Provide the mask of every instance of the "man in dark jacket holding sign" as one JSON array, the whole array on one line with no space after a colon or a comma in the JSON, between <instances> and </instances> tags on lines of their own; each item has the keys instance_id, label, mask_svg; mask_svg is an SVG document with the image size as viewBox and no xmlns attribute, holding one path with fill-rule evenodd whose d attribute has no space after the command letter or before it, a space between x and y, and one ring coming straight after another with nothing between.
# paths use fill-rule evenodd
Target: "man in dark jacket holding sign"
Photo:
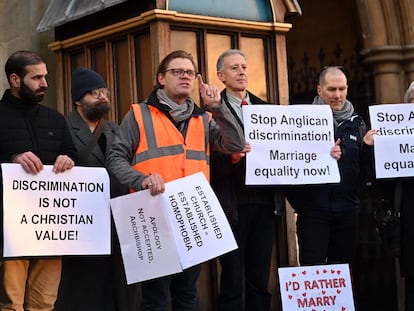
<instances>
[{"instance_id":1,"label":"man in dark jacket holding sign","mask_svg":"<svg viewBox=\"0 0 414 311\"><path fill-rule=\"evenodd\" d=\"M55 310L60 311L70 310L87 311L95 310L104 311L129 311L126 280L123 268L117 236L113 230L112 237L112 255L90 257L86 256L67 256L63 258L62 269L62 278ZM113 122L103 119L111 109L110 92L103 78L99 73L87 68L78 68L72 73L71 88L73 111L65 118L68 124L79 155L79 165L91 167L105 167L107 156L119 126ZM117 196L128 193L128 188L121 185L112 175L110 179L111 189L111 197ZM102 207L96 206L97 210ZM138 293L134 296L138 297Z\"/></svg>"},{"instance_id":2,"label":"man in dark jacket holding sign","mask_svg":"<svg viewBox=\"0 0 414 311\"><path fill-rule=\"evenodd\" d=\"M42 100L48 87L46 77L48 73L45 61L38 55L30 51L17 51L10 56L5 65L6 76L10 86L4 93L0 103L0 163L19 163L28 174L37 174L43 169L43 165L53 165L53 172L59 173L72 168L77 156L75 147L68 128L62 115L51 109L39 104ZM32 310L53 311L56 298L61 274L61 257L52 258L18 258L8 259L2 258L0 262L0 310Z\"/></svg>"},{"instance_id":3,"label":"man in dark jacket holding sign","mask_svg":"<svg viewBox=\"0 0 414 311\"><path fill-rule=\"evenodd\" d=\"M340 146L342 155L338 161L341 180L339 184L323 184L286 189L288 199L297 213L297 230L299 249L299 261L303 265L338 263L352 263L356 251L358 234L359 190L361 184L360 175L360 158L366 126L362 118L355 113L353 105L346 99L348 87L346 75L339 67L325 67L319 77L319 84L317 88L318 96L315 97L313 104L330 105L333 114L335 141Z\"/></svg>"},{"instance_id":4,"label":"man in dark jacket holding sign","mask_svg":"<svg viewBox=\"0 0 414 311\"><path fill-rule=\"evenodd\" d=\"M271 297L268 288L268 284L272 251L272 243L274 239L276 219L275 214L275 198L276 192L274 187L256 186L245 186L245 179L246 163L245 158L246 152L250 151L250 145L246 142L246 147L242 152L234 153L230 155L222 153L212 153L212 185L232 227L239 248L220 257L220 261L222 269L220 283L218 310L223 311L249 310L260 311L269 310ZM248 75L246 58L244 53L239 50L226 50L219 58L217 62L218 77L226 87L221 93L222 104L227 106L238 123L239 128L243 131L242 105L259 105L267 103L247 91Z\"/></svg>"}]
</instances>

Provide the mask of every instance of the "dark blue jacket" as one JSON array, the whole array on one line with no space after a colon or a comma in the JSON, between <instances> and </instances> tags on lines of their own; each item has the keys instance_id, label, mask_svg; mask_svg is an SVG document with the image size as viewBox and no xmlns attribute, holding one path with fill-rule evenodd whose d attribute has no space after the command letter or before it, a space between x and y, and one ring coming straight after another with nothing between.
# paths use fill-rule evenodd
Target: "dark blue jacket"
<instances>
[{"instance_id":1,"label":"dark blue jacket","mask_svg":"<svg viewBox=\"0 0 414 311\"><path fill-rule=\"evenodd\" d=\"M341 180L339 184L323 184L292 187L285 187L285 193L289 201L294 209L299 212L303 209L326 210L336 211L338 212L358 208L360 203L359 196L359 190L362 184L362 179L360 167L363 144L362 138L366 130L366 125L362 118L355 114L350 119L339 124L335 132L335 142L339 137L341 141L340 144L342 155L338 163Z\"/></svg>"}]
</instances>

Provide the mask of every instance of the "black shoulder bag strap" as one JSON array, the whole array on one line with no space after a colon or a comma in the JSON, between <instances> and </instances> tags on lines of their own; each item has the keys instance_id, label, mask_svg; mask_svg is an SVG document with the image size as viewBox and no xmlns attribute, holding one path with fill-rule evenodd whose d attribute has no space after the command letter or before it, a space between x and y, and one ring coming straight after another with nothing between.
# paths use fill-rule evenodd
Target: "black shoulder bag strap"
<instances>
[{"instance_id":1,"label":"black shoulder bag strap","mask_svg":"<svg viewBox=\"0 0 414 311\"><path fill-rule=\"evenodd\" d=\"M88 143L82 151L79 157L80 163L87 163L89 158L89 156L92 150L96 145L102 133L103 133L104 125L106 121L105 120L101 120L93 133L92 137Z\"/></svg>"}]
</instances>

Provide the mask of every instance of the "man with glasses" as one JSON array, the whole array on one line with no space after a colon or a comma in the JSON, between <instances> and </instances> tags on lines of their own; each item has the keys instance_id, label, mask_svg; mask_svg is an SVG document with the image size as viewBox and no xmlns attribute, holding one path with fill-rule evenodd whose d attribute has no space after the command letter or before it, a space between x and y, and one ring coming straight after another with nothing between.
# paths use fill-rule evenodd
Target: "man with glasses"
<instances>
[{"instance_id":1,"label":"man with glasses","mask_svg":"<svg viewBox=\"0 0 414 311\"><path fill-rule=\"evenodd\" d=\"M56 311L72 310L83 311L98 310L103 311L128 310L126 299L127 293L127 287L122 264L118 241L114 230L111 256L64 256L62 264L62 277L60 285L58 298L55 307ZM79 157L78 164L82 166L95 167L105 167L107 158L113 139L119 128L117 124L104 119L111 108L110 93L102 76L96 72L87 68L78 68L73 73L71 81L71 90L73 111L65 118L70 129ZM128 188L122 185L111 175L111 197L117 196L128 193Z\"/></svg>"},{"instance_id":2,"label":"man with glasses","mask_svg":"<svg viewBox=\"0 0 414 311\"><path fill-rule=\"evenodd\" d=\"M210 147L220 151L229 153L241 151L244 147L244 135L237 126L234 118L227 107L221 104L220 94L217 88L203 83L201 76L198 76L199 90L204 103L211 112L199 108L190 96L193 90L196 76L196 66L191 54L178 50L167 55L159 64L156 75L157 85L145 102L132 105L121 124L119 133L115 139L108 160L108 168L119 180L134 191L148 189L153 196L165 192L165 183L201 171L209 180ZM200 265L196 265L177 274L143 282L141 311L148 311L166 310L170 294L172 299L172 309L181 311L196 310L196 284L200 271Z\"/></svg>"}]
</instances>

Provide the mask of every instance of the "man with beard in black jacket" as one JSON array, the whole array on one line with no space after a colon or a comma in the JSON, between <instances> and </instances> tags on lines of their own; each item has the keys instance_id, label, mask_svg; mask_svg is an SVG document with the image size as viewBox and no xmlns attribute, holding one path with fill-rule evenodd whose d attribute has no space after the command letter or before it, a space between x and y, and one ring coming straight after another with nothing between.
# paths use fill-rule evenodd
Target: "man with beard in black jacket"
<instances>
[{"instance_id":1,"label":"man with beard in black jacket","mask_svg":"<svg viewBox=\"0 0 414 311\"><path fill-rule=\"evenodd\" d=\"M10 88L5 91L0 102L0 163L19 163L28 174L37 174L43 169L43 165L53 165L53 172L59 173L72 168L77 157L76 149L63 116L58 112L39 104L42 100L48 87L46 77L48 73L45 61L35 53L28 51L18 51L11 54L5 65L5 71ZM52 311L56 299L61 273L61 257L45 258L34 258L0 259L0 310L33 310Z\"/></svg>"},{"instance_id":2,"label":"man with beard in black jacket","mask_svg":"<svg viewBox=\"0 0 414 311\"><path fill-rule=\"evenodd\" d=\"M128 294L126 280L122 262L118 239L113 225L112 232L112 254L99 256L64 256L62 264L62 277L55 311L70 311L74 310L81 311L127 311L133 309L133 304L128 302ZM105 117L111 109L110 92L102 76L95 71L87 68L80 67L73 72L71 82L71 90L73 110L66 118L72 136L79 154L79 165L91 167L106 167L106 159L115 136L118 131L119 127L116 123L106 120ZM121 185L116 178L110 175L111 197L115 197L129 192L127 187ZM138 292L130 297L133 301L138 299ZM133 291L136 286L131 286L129 291Z\"/></svg>"}]
</instances>

